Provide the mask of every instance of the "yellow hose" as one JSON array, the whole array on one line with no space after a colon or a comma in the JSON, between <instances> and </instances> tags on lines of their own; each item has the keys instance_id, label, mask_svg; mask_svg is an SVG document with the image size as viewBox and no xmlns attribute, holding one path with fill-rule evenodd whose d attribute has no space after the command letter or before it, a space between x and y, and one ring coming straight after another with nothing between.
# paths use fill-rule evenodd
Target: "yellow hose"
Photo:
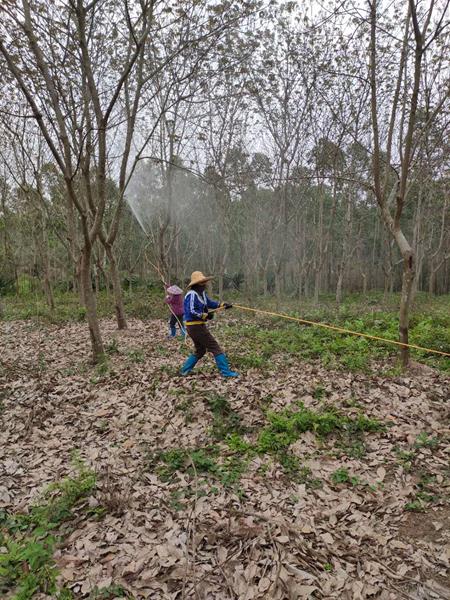
<instances>
[{"instance_id":1,"label":"yellow hose","mask_svg":"<svg viewBox=\"0 0 450 600\"><path fill-rule=\"evenodd\" d=\"M409 344L368 334L354 331L344 328L323 323L306 320L280 313L272 312L248 307L233 303L233 307L246 311L277 317L301 323L336 331L341 333L348 334L380 341L387 343L394 344L398 346L410 348L440 355L450 357L450 353L418 346L413 344ZM220 307L221 310L224 307Z\"/></svg>"}]
</instances>

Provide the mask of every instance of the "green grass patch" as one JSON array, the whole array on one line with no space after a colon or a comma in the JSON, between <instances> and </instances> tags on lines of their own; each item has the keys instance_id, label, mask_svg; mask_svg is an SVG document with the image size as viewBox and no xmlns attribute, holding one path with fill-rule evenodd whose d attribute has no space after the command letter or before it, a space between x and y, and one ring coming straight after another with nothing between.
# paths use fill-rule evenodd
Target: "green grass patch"
<instances>
[{"instance_id":1,"label":"green grass patch","mask_svg":"<svg viewBox=\"0 0 450 600\"><path fill-rule=\"evenodd\" d=\"M246 431L241 422L241 416L233 410L227 399L223 396L215 394L212 394L206 398L206 402L213 415L213 423L211 429L211 436L217 441L224 440L231 435L240 435Z\"/></svg>"},{"instance_id":2,"label":"green grass patch","mask_svg":"<svg viewBox=\"0 0 450 600\"><path fill-rule=\"evenodd\" d=\"M75 465L78 471L76 476L66 478L47 487L38 503L32 506L26 514L17 514L0 513L0 544L5 550L0 555L0 594L8 593L13 600L29 600L37 593L41 592L62 600L72 598L68 589L59 589L56 582L57 572L53 557L60 526L74 517L73 509L94 490L96 482L95 474L84 466L81 462L77 461Z\"/></svg>"},{"instance_id":3,"label":"green grass patch","mask_svg":"<svg viewBox=\"0 0 450 600\"><path fill-rule=\"evenodd\" d=\"M208 476L217 481L226 487L232 487L239 482L241 475L245 470L249 460L244 455L238 454L234 454L220 458L220 447L213 445L203 447L190 449L174 449L163 452L159 452L153 455L150 460L150 468L154 469L162 481L176 481L176 475L178 471L187 474L191 477Z\"/></svg>"},{"instance_id":4,"label":"green grass patch","mask_svg":"<svg viewBox=\"0 0 450 600\"><path fill-rule=\"evenodd\" d=\"M233 412L225 397L218 395L211 395L206 400L215 418L221 421L211 428L211 433L215 440L226 443L227 450L217 444L194 449L173 449L153 455L149 464L163 481L176 481L176 472L186 473L191 477L202 475L211 477L226 487L236 487L250 460L257 455L268 454L278 461L284 472L291 480L304 484L309 488L321 487L323 482L313 477L311 470L301 463L300 459L289 451L289 447L305 432L312 431L321 439L333 434L344 440L351 438L362 438L364 433L380 431L385 427L378 421L361 414L351 417L342 414L331 407L326 406L320 411L308 409L301 403L279 412L267 412L267 425L260 430L254 443L249 442L243 438L239 429L241 425L240 420ZM357 485L350 476L345 481Z\"/></svg>"},{"instance_id":5,"label":"green grass patch","mask_svg":"<svg viewBox=\"0 0 450 600\"><path fill-rule=\"evenodd\" d=\"M288 408L280 412L268 412L267 416L269 424L260 432L255 449L260 453L277 453L286 449L300 437L305 431L312 431L320 437L324 437L334 433L343 433L349 435L383 430L383 424L360 413L357 417L348 417L340 413L331 407L325 407L320 411L315 411L304 407L303 403L299 403L296 410Z\"/></svg>"},{"instance_id":6,"label":"green grass patch","mask_svg":"<svg viewBox=\"0 0 450 600\"><path fill-rule=\"evenodd\" d=\"M370 371L372 361L380 359L391 359L398 355L398 348L394 345L343 334L316 327L298 325L279 318L254 316L235 310L232 315L243 320L229 327L223 316L220 331L230 342L236 341L236 347L233 353L233 364L243 370L251 368L266 369L270 367L272 357L277 354L287 354L303 360L320 360L325 366L354 371ZM385 301L380 293L372 292L367 296L356 294L348 295L342 305L337 309L333 295L325 295L321 297L319 306L314 306L310 299L302 298L300 303L290 298L284 298L280 311L291 316L338 326L355 331L393 340L398 340L398 316L399 294L392 295ZM21 287L18 296L7 295L2 298L4 309L3 320L32 319L52 323L85 320L85 310L81 308L76 294L55 289L55 309L52 313L48 308L38 282L32 285L28 282ZM413 344L450 353L450 337L449 296L428 297L426 293L418 293L410 316L410 340ZM126 316L140 319L167 318L167 308L163 302L163 290L160 282L147 285L127 286L123 293ZM411 355L415 359L450 373L450 358L412 350ZM113 317L115 313L113 295L103 290L97 295L98 317ZM273 297L252 297L252 305L269 311L275 309ZM231 299L246 305L249 301L240 294L229 294Z\"/></svg>"},{"instance_id":7,"label":"green grass patch","mask_svg":"<svg viewBox=\"0 0 450 600\"><path fill-rule=\"evenodd\" d=\"M264 367L275 354L286 354L305 360L320 360L325 366L353 371L369 371L374 360L388 359L398 355L398 348L394 345L364 338L340 333L318 327L298 325L279 319L264 319L262 327L250 322L238 327L223 327L224 331L239 344L233 354L233 362L239 363L241 368L245 368L247 359L251 366ZM316 309L307 306L303 312L284 310L288 315L338 326L350 330L398 341L398 311L368 311L366 306L359 306L356 302L342 307L338 312L331 306ZM437 299L427 303L423 302L423 312L416 312L411 315L410 339L413 344L446 352L450 352L450 318L444 301ZM450 359L420 351L411 350L412 357L444 371L450 371ZM261 358L261 365L257 364L256 357Z\"/></svg>"}]
</instances>

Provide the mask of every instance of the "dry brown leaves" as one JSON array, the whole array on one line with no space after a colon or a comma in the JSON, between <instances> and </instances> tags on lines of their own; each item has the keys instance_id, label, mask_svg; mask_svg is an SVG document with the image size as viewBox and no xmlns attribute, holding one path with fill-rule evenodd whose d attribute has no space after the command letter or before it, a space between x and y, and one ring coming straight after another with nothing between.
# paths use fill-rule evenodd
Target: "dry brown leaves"
<instances>
[{"instance_id":1,"label":"dry brown leaves","mask_svg":"<svg viewBox=\"0 0 450 600\"><path fill-rule=\"evenodd\" d=\"M55 554L62 578L79 598L88 597L93 589L120 583L135 599L267 599L333 598L346 599L450 598L449 509L443 502L448 493L448 444L441 443L437 449L423 447L416 451L419 468L434 476L441 487L441 498L424 514L405 513L404 504L413 498L418 473L406 470L397 453L411 448L421 431L449 440L443 404L448 397L448 379L431 371L421 375L391 379L327 371L319 366L292 362L287 366L279 356L272 373L249 371L238 380L221 380L215 370L203 367L187 380L173 375L183 359L178 344L167 340L162 322L131 321L129 331L117 333L111 320L101 322L106 343L116 338L120 353L111 355L109 372L102 376L90 365L87 332L84 324L42 327L25 323L1 323L2 349L2 425L0 433L0 508L23 511L47 483L69 474L72 450L78 449L82 458L98 472L98 488L89 502L90 507L107 506L108 512L101 520L83 517ZM218 490L205 496L199 493L203 477L181 474L178 482L163 483L148 466L148 454L158 449L199 447L210 442L211 415L202 399L210 392L224 394L247 426L259 428L265 421L262 409L265 397L272 396L271 409L278 410L298 400L317 408L321 401L314 398L314 390L319 383L325 389L327 402L356 415L355 401L367 414L391 425L386 432L369 435L367 453L361 459L337 458L330 445L320 445L313 434L305 433L292 449L324 484L319 490L289 481L276 461L271 461L264 475L260 468L264 458L254 458L242 478L239 494L212 481ZM330 474L342 466L368 485L333 485ZM170 504L171 495L190 489L189 500L176 509ZM133 362L130 350L143 350L144 362ZM190 419L176 407L188 398Z\"/></svg>"}]
</instances>

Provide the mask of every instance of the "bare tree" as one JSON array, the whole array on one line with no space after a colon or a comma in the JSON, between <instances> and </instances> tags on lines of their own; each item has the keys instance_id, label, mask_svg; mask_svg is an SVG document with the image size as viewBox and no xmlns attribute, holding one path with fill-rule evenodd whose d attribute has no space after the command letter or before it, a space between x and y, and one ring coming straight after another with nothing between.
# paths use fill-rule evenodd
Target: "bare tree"
<instances>
[{"instance_id":1,"label":"bare tree","mask_svg":"<svg viewBox=\"0 0 450 600\"><path fill-rule=\"evenodd\" d=\"M374 192L385 226L393 237L402 257L403 263L403 271L399 323L400 341L407 345L409 340L409 315L416 269L416 258L412 244L407 238L402 225L402 217L410 188L414 160L420 134L417 127L417 116L422 82L424 57L440 34L444 17L448 4L443 8L433 28L432 19L435 6L433 1L425 11L416 0L409 0L404 22L403 38L395 88L389 98L390 117L387 132L385 156L383 154L380 127L380 110L386 111L386 106L380 108L379 103L381 88L379 45L380 25L379 12L380 0L369 0L370 16L370 74L371 96L371 119L373 138L373 152L372 171ZM389 173L394 159L398 161L395 184L389 187L390 182ZM430 119L434 118L443 105L443 98L438 97ZM409 358L409 349L405 346L401 350L402 363L406 368ZM394 148L396 138L398 147Z\"/></svg>"},{"instance_id":2,"label":"bare tree","mask_svg":"<svg viewBox=\"0 0 450 600\"><path fill-rule=\"evenodd\" d=\"M130 16L128 2L111 8L111 14L105 20L104 7L97 2L85 3L81 0L59 7L40 2L31 4L28 0L24 0L20 9L7 4L2 6L3 23L0 41L0 51L9 70L27 101L52 154L64 178L70 208L75 207L79 218L83 242L78 258L81 296L86 308L94 362L103 357L103 345L97 317L95 297L91 281L91 262L94 243L102 230L106 201L106 185L108 148L111 143L110 133L115 107L127 81L144 49L151 25L152 0L136 5L134 19ZM120 48L107 59L106 64L98 64L99 53L110 43L116 29L114 24L120 14L121 9L127 29L127 44L131 44L131 50L122 56ZM84 178L85 193L81 194L76 184L80 167ZM105 76L105 69L109 68L109 74ZM61 20L61 10L65 18Z\"/></svg>"}]
</instances>

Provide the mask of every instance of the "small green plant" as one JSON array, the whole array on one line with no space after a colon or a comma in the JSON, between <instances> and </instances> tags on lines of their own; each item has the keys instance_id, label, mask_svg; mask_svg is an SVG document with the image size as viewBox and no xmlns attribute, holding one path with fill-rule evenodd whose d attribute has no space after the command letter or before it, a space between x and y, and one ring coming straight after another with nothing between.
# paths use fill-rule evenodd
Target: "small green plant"
<instances>
[{"instance_id":1,"label":"small green plant","mask_svg":"<svg viewBox=\"0 0 450 600\"><path fill-rule=\"evenodd\" d=\"M111 342L110 342L105 346L105 350L106 354L110 355L117 354L119 353L118 342L117 338L113 338Z\"/></svg>"},{"instance_id":2,"label":"small green plant","mask_svg":"<svg viewBox=\"0 0 450 600\"><path fill-rule=\"evenodd\" d=\"M404 507L406 511L415 512L423 512L426 510L426 506L424 502L420 499L416 499L416 500L409 502L406 503Z\"/></svg>"},{"instance_id":3,"label":"small green plant","mask_svg":"<svg viewBox=\"0 0 450 600\"><path fill-rule=\"evenodd\" d=\"M192 422L192 401L189 397L178 402L177 403L175 407L175 410L179 411L184 414L186 424Z\"/></svg>"},{"instance_id":4,"label":"small green plant","mask_svg":"<svg viewBox=\"0 0 450 600\"><path fill-rule=\"evenodd\" d=\"M200 480L195 487L190 485L187 486L181 489L171 490L170 495L169 504L172 510L177 511L184 510L187 506L189 502L193 497L198 498L218 494L218 488L214 486L210 486L206 480Z\"/></svg>"},{"instance_id":5,"label":"small green plant","mask_svg":"<svg viewBox=\"0 0 450 600\"><path fill-rule=\"evenodd\" d=\"M108 374L110 370L110 366L108 358L106 354L105 354L96 366L96 370L95 368L97 378L101 378ZM94 377L94 382L96 383L95 379Z\"/></svg>"},{"instance_id":6,"label":"small green plant","mask_svg":"<svg viewBox=\"0 0 450 600\"><path fill-rule=\"evenodd\" d=\"M342 436L342 439L339 441L338 446L345 455L351 458L360 459L365 455L367 451L367 447L366 443L364 439L361 435L357 436Z\"/></svg>"},{"instance_id":7,"label":"small green plant","mask_svg":"<svg viewBox=\"0 0 450 600\"><path fill-rule=\"evenodd\" d=\"M343 406L350 408L356 408L361 410L363 408L362 403L358 402L356 398L352 396L342 402Z\"/></svg>"},{"instance_id":8,"label":"small green plant","mask_svg":"<svg viewBox=\"0 0 450 600\"><path fill-rule=\"evenodd\" d=\"M319 400L323 399L326 393L326 391L323 385L321 384L320 384L316 386L313 392L313 398L317 400Z\"/></svg>"},{"instance_id":9,"label":"small green plant","mask_svg":"<svg viewBox=\"0 0 450 600\"><path fill-rule=\"evenodd\" d=\"M133 349L127 352L128 356L128 357L131 362L138 363L143 363L145 359L143 350L141 349Z\"/></svg>"},{"instance_id":10,"label":"small green plant","mask_svg":"<svg viewBox=\"0 0 450 600\"><path fill-rule=\"evenodd\" d=\"M434 449L439 446L439 440L438 436L432 437L425 432L423 432L418 435L414 444L414 448L427 448Z\"/></svg>"},{"instance_id":11,"label":"small green plant","mask_svg":"<svg viewBox=\"0 0 450 600\"><path fill-rule=\"evenodd\" d=\"M235 433L230 433L226 438L226 442L229 448L233 451L237 453L241 453L242 454L251 452L253 449L252 445L244 440L239 434Z\"/></svg>"},{"instance_id":12,"label":"small green plant","mask_svg":"<svg viewBox=\"0 0 450 600\"><path fill-rule=\"evenodd\" d=\"M302 465L300 459L291 453L289 452L282 452L277 457L286 475L293 481L300 484L304 484L311 489L319 489L323 484L320 479L312 477L312 472L310 468Z\"/></svg>"},{"instance_id":13,"label":"small green plant","mask_svg":"<svg viewBox=\"0 0 450 600\"><path fill-rule=\"evenodd\" d=\"M225 459L222 465L221 464L216 473L217 477L224 487L234 487L240 480L247 467L248 461L238 454L235 454Z\"/></svg>"},{"instance_id":14,"label":"small green plant","mask_svg":"<svg viewBox=\"0 0 450 600\"><path fill-rule=\"evenodd\" d=\"M218 453L217 447L213 446L195 449L174 449L159 453L153 456L151 460L151 465L156 466L156 471L161 480L166 481L170 480L174 475L178 471L188 472L189 474L209 472L214 473L217 469L217 465L215 459Z\"/></svg>"},{"instance_id":15,"label":"small green plant","mask_svg":"<svg viewBox=\"0 0 450 600\"><path fill-rule=\"evenodd\" d=\"M416 485L416 492L413 500L405 504L405 511L421 512L425 511L428 506L438 501L439 498L432 486L436 483L436 476L430 473L422 472L419 480Z\"/></svg>"},{"instance_id":16,"label":"small green plant","mask_svg":"<svg viewBox=\"0 0 450 600\"><path fill-rule=\"evenodd\" d=\"M407 451L396 449L396 454L399 462L402 466L404 470L408 472L412 470L413 463L416 457L416 451Z\"/></svg>"},{"instance_id":17,"label":"small green plant","mask_svg":"<svg viewBox=\"0 0 450 600\"><path fill-rule=\"evenodd\" d=\"M0 536L0 542L6 549L6 553L0 554L0 583L0 591L6 592L10 589L16 589L16 600L24 600L30 598L39 590L47 591L55 588L56 570L53 564L52 557L54 546L54 537L48 536L42 541L32 538L21 540L17 542L7 536Z\"/></svg>"},{"instance_id":18,"label":"small green plant","mask_svg":"<svg viewBox=\"0 0 450 600\"><path fill-rule=\"evenodd\" d=\"M234 486L239 480L247 465L248 461L246 457L237 453L230 456L225 457L223 461L219 463L220 449L216 446L208 446L204 447L191 449L174 449L154 455L151 459L151 463L152 467L156 467L156 472L162 481L172 481L177 471L186 473L191 477L200 475L209 476L220 482L226 487Z\"/></svg>"},{"instance_id":19,"label":"small green plant","mask_svg":"<svg viewBox=\"0 0 450 600\"><path fill-rule=\"evenodd\" d=\"M359 478L351 475L345 467L341 467L331 474L331 479L334 484L346 484L357 485L360 483Z\"/></svg>"},{"instance_id":20,"label":"small green plant","mask_svg":"<svg viewBox=\"0 0 450 600\"><path fill-rule=\"evenodd\" d=\"M333 570L334 569L332 564L330 563L325 563L323 566L324 570L328 572L332 572Z\"/></svg>"}]
</instances>

